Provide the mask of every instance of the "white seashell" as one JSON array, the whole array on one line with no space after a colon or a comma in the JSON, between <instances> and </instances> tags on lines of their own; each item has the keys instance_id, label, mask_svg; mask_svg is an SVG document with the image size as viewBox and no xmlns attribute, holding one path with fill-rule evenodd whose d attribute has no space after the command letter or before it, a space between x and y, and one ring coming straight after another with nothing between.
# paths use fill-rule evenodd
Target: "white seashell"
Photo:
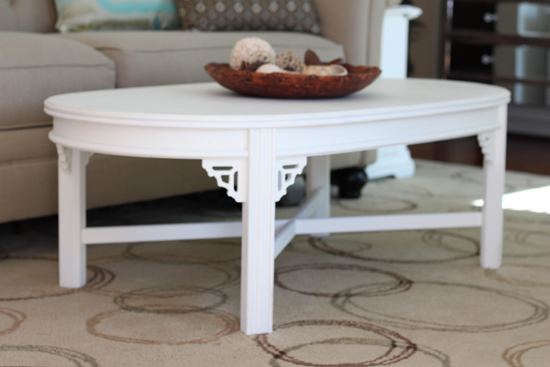
<instances>
[{"instance_id":1,"label":"white seashell","mask_svg":"<svg viewBox=\"0 0 550 367\"><path fill-rule=\"evenodd\" d=\"M257 69L256 72L267 74L274 73L289 73L278 66L273 64L264 64Z\"/></svg>"},{"instance_id":2,"label":"white seashell","mask_svg":"<svg viewBox=\"0 0 550 367\"><path fill-rule=\"evenodd\" d=\"M248 66L258 61L266 62L270 63L275 61L276 54L274 50L268 42L260 38L254 37L248 37L240 40L236 43L232 50L230 58L230 67L234 70L240 70L243 63Z\"/></svg>"},{"instance_id":3,"label":"white seashell","mask_svg":"<svg viewBox=\"0 0 550 367\"><path fill-rule=\"evenodd\" d=\"M340 65L311 65L306 67L302 73L306 75L329 76L344 76L348 74L348 72L346 68Z\"/></svg>"},{"instance_id":4,"label":"white seashell","mask_svg":"<svg viewBox=\"0 0 550 367\"><path fill-rule=\"evenodd\" d=\"M344 66L340 65L330 65L333 70L333 75L338 76L344 76L348 75L348 71Z\"/></svg>"}]
</instances>

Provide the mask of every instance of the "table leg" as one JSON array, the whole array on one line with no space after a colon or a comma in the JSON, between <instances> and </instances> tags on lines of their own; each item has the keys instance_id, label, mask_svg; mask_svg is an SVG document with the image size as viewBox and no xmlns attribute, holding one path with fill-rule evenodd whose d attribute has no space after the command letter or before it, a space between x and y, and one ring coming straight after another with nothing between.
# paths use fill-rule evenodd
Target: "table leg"
<instances>
[{"instance_id":1,"label":"table leg","mask_svg":"<svg viewBox=\"0 0 550 367\"><path fill-rule=\"evenodd\" d=\"M313 195L315 191L320 189L324 191L323 199L313 216L315 218L326 218L330 217L330 197L331 193L330 180L330 156L326 155L327 156L319 156L309 157L306 168L307 172L306 192L309 199ZM310 235L318 237L323 237L329 235L324 233L319 233Z\"/></svg>"},{"instance_id":2,"label":"table leg","mask_svg":"<svg viewBox=\"0 0 550 367\"><path fill-rule=\"evenodd\" d=\"M74 149L58 146L59 160L58 174L59 178L59 271L60 287L78 288L86 285L86 246L81 242L82 230L85 226L86 220L86 209L85 190L87 153Z\"/></svg>"},{"instance_id":3,"label":"table leg","mask_svg":"<svg viewBox=\"0 0 550 367\"><path fill-rule=\"evenodd\" d=\"M275 131L271 129L251 129L249 139L249 155L248 162L240 174L245 175L241 181L247 186L244 191L243 214L241 301L241 330L247 334L270 333L273 328L273 303L274 269L275 185L276 180L275 141Z\"/></svg>"},{"instance_id":4,"label":"table leg","mask_svg":"<svg viewBox=\"0 0 550 367\"><path fill-rule=\"evenodd\" d=\"M478 138L484 154L484 194L483 221L481 233L481 252L480 260L482 268L487 268L494 269L500 267L502 260L503 224L503 220L502 197L504 193L505 168L506 150L506 105L499 110L499 117L503 123L502 127L489 133L480 134Z\"/></svg>"}]
</instances>

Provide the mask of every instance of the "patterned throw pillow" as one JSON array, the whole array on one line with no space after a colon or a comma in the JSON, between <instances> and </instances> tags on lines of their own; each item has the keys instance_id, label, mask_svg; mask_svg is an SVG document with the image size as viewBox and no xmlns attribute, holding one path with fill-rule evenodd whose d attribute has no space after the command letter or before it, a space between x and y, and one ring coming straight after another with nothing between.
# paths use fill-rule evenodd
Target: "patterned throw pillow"
<instances>
[{"instance_id":1,"label":"patterned throw pillow","mask_svg":"<svg viewBox=\"0 0 550 367\"><path fill-rule=\"evenodd\" d=\"M319 34L320 30L316 13L313 4L313 0L176 0L183 30L184 29L211 31L228 31L235 30L239 31L254 30L273 30L305 32Z\"/></svg>"},{"instance_id":2,"label":"patterned throw pillow","mask_svg":"<svg viewBox=\"0 0 550 367\"><path fill-rule=\"evenodd\" d=\"M179 20L176 6L173 0L55 0L58 16L56 27L61 32L92 30L149 29L170 29L179 27Z\"/></svg>"}]
</instances>

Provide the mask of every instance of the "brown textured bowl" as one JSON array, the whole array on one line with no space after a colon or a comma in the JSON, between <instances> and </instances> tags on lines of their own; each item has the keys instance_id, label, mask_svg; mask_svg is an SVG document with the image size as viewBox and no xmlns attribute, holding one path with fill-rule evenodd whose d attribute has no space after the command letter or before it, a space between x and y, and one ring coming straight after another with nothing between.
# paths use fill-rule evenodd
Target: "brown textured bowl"
<instances>
[{"instance_id":1,"label":"brown textured bowl","mask_svg":"<svg viewBox=\"0 0 550 367\"><path fill-rule=\"evenodd\" d=\"M265 74L244 70L236 71L230 68L228 64L211 63L204 66L207 72L216 82L233 91L244 95L271 98L304 99L334 98L341 97L354 93L368 86L380 75L381 70L377 67L342 65L348 69L348 76L322 76L280 73Z\"/></svg>"}]
</instances>

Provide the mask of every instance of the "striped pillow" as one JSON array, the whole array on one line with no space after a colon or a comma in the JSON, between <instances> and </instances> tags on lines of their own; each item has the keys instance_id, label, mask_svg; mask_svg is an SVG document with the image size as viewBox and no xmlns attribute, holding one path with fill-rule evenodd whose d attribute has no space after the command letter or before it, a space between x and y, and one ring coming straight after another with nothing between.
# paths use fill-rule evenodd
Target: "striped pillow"
<instances>
[{"instance_id":1,"label":"striped pillow","mask_svg":"<svg viewBox=\"0 0 550 367\"><path fill-rule=\"evenodd\" d=\"M82 31L89 30L111 30L160 29L170 29L179 28L179 20L174 0L55 0L58 16L56 27L60 32Z\"/></svg>"}]
</instances>

